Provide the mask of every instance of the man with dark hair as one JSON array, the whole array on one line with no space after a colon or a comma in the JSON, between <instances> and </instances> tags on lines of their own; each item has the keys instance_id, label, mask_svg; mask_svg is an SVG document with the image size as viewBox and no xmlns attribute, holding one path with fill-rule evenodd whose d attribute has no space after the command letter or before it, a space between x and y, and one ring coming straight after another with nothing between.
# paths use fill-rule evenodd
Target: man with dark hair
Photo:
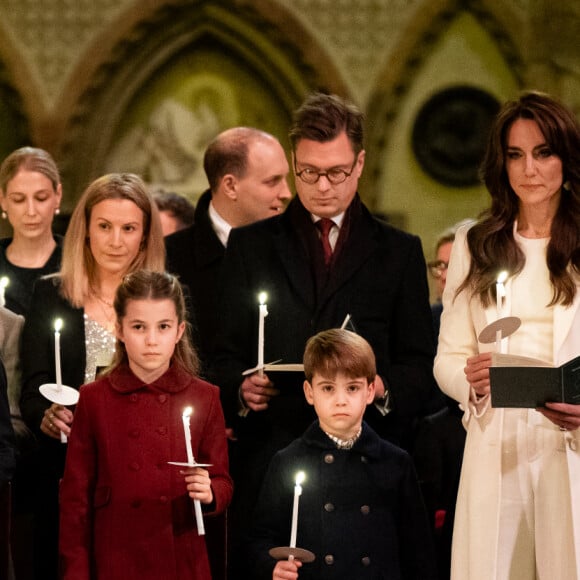
<instances>
[{"instance_id":1,"label":"man with dark hair","mask_svg":"<svg viewBox=\"0 0 580 580\"><path fill-rule=\"evenodd\" d=\"M434 383L432 372L434 346L425 263L420 240L374 218L360 199L356 189L364 166L363 117L356 107L336 96L317 93L308 97L298 110L290 134L297 194L283 215L232 231L225 257L219 332L213 364L215 381L222 389L226 420L238 436L232 455L232 470L236 487L230 522L236 528L254 503L266 467L273 454L301 434L314 417L302 394L302 374L256 372L243 378L242 371L255 367L258 339L258 293L267 292L268 298L265 322L264 361L301 362L306 340L319 331L339 326L349 314L354 327L372 346L377 362L374 402L364 416L380 435L403 447L410 447L413 423L422 412Z\"/></svg>"},{"instance_id":2,"label":"man with dark hair","mask_svg":"<svg viewBox=\"0 0 580 580\"><path fill-rule=\"evenodd\" d=\"M197 330L197 347L204 366L213 348L217 315L218 276L231 229L273 216L283 212L291 196L287 182L289 168L285 153L278 140L269 134L254 128L236 127L225 131L218 135L205 151L204 166L210 187L200 198L196 206L194 224L166 238L167 270L179 276L181 282L189 287Z\"/></svg>"},{"instance_id":3,"label":"man with dark hair","mask_svg":"<svg viewBox=\"0 0 580 580\"><path fill-rule=\"evenodd\" d=\"M192 225L194 221L195 207L188 198L175 192L167 191L161 188L153 191L153 197L158 209L162 227L163 235L167 236Z\"/></svg>"}]
</instances>

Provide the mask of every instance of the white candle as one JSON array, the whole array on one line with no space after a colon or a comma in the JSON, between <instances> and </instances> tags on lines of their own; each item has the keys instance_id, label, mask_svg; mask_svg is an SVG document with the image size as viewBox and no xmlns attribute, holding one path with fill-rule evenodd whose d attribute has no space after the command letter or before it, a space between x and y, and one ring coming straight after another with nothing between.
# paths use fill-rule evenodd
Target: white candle
<instances>
[{"instance_id":1,"label":"white candle","mask_svg":"<svg viewBox=\"0 0 580 580\"><path fill-rule=\"evenodd\" d=\"M63 390L62 389L61 360L60 359L60 330L62 329L63 323L62 319L59 318L54 321L55 351L55 367L57 390L59 391Z\"/></svg>"},{"instance_id":2,"label":"white candle","mask_svg":"<svg viewBox=\"0 0 580 580\"><path fill-rule=\"evenodd\" d=\"M349 323L351 316L350 314L347 314L340 328L341 329L346 329L348 323Z\"/></svg>"},{"instance_id":3,"label":"white candle","mask_svg":"<svg viewBox=\"0 0 580 580\"><path fill-rule=\"evenodd\" d=\"M183 422L187 456L187 461L188 465L193 466L195 463L192 447L190 428L190 417L193 411L192 407L186 407L183 412L182 418ZM194 509L196 520L198 535L205 535L205 530L200 500L194 499Z\"/></svg>"},{"instance_id":4,"label":"white candle","mask_svg":"<svg viewBox=\"0 0 580 580\"><path fill-rule=\"evenodd\" d=\"M298 515L299 498L302 492L301 484L302 484L305 478L304 472L298 472L296 476L296 482L294 490L294 497L291 528L290 548L295 548L296 546L297 533Z\"/></svg>"},{"instance_id":5,"label":"white candle","mask_svg":"<svg viewBox=\"0 0 580 580\"><path fill-rule=\"evenodd\" d=\"M501 319L503 316L504 299L506 295L505 285L504 284L508 276L508 272L504 270L499 273L496 283L496 304L497 320ZM496 352L503 352L504 348L502 341L502 333L500 329L496 333Z\"/></svg>"},{"instance_id":6,"label":"white candle","mask_svg":"<svg viewBox=\"0 0 580 580\"><path fill-rule=\"evenodd\" d=\"M5 305L5 290L9 283L9 279L5 276L4 276L0 278L0 307L4 307Z\"/></svg>"},{"instance_id":7,"label":"white candle","mask_svg":"<svg viewBox=\"0 0 580 580\"><path fill-rule=\"evenodd\" d=\"M60 357L60 330L62 329L63 323L62 319L59 318L54 321L55 339L55 364L56 384L56 388L57 392L62 392L62 387L61 362ZM61 430L60 437L61 443L67 443L67 437Z\"/></svg>"},{"instance_id":8,"label":"white candle","mask_svg":"<svg viewBox=\"0 0 580 580\"><path fill-rule=\"evenodd\" d=\"M186 448L187 454L187 463L190 465L194 465L194 458L192 449L190 427L190 417L192 413L192 407L186 407L183 412L182 418L184 431Z\"/></svg>"},{"instance_id":9,"label":"white candle","mask_svg":"<svg viewBox=\"0 0 580 580\"><path fill-rule=\"evenodd\" d=\"M268 314L267 306L266 302L267 298L267 294L264 292L259 293L259 317L258 340L258 363L257 365L260 375L263 375L264 359L264 322L265 318Z\"/></svg>"}]
</instances>

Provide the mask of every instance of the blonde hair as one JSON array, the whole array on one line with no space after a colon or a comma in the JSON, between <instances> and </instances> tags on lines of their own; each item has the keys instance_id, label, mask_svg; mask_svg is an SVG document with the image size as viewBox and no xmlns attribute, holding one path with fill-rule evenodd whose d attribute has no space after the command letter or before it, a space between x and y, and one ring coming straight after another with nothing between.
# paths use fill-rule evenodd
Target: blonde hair
<instances>
[{"instance_id":1,"label":"blonde hair","mask_svg":"<svg viewBox=\"0 0 580 580\"><path fill-rule=\"evenodd\" d=\"M89 245L88 234L92 209L96 204L109 199L125 199L133 202L143 212L144 220L143 239L139 253L129 268L129 272L144 268L163 272L165 268L165 249L158 209L140 176L129 173L113 173L98 178L89 185L78 202L73 213L64 239L62 260L60 274L62 295L75 307L82 307L91 287L95 282L96 264Z\"/></svg>"},{"instance_id":2,"label":"blonde hair","mask_svg":"<svg viewBox=\"0 0 580 580\"><path fill-rule=\"evenodd\" d=\"M172 358L172 362L194 376L198 375L200 366L198 356L192 345L190 335L190 326L186 318L186 308L183 292L180 284L176 277L166 272L157 272L146 270L139 270L125 276L121 284L117 289L114 302L114 306L118 325L120 326L127 310L127 306L130 301L143 300L171 300L175 307L178 323L185 323L186 329L176 346ZM123 363L128 363L128 357L125 344L117 338L117 343L114 357L110 367L106 370L107 374Z\"/></svg>"},{"instance_id":3,"label":"blonde hair","mask_svg":"<svg viewBox=\"0 0 580 580\"><path fill-rule=\"evenodd\" d=\"M9 155L5 159L0 167L0 188L5 196L8 184L17 174L21 170L40 173L50 180L55 193L61 182L58 168L54 160L50 154L43 149L31 147L23 147L14 151Z\"/></svg>"}]
</instances>

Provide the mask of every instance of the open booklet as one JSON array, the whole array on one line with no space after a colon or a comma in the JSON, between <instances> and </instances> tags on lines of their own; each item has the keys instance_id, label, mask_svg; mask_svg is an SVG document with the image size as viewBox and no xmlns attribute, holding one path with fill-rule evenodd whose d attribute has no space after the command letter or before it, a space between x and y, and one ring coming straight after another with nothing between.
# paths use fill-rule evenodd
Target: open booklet
<instances>
[{"instance_id":1,"label":"open booklet","mask_svg":"<svg viewBox=\"0 0 580 580\"><path fill-rule=\"evenodd\" d=\"M547 402L562 402L576 404L580 404L580 355L557 368L545 361L528 357L507 354L493 353L490 371L491 397L492 407L536 408L542 406Z\"/></svg>"}]
</instances>

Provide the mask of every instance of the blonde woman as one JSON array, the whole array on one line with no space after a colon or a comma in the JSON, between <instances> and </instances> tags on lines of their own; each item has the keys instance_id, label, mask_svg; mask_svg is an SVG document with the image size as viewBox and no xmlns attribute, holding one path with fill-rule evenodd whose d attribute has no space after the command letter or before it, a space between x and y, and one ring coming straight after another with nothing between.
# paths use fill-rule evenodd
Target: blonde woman
<instances>
[{"instance_id":1,"label":"blonde woman","mask_svg":"<svg viewBox=\"0 0 580 580\"><path fill-rule=\"evenodd\" d=\"M58 271L60 266L62 237L53 235L52 228L54 216L58 214L62 197L62 189L58 168L50 154L41 149L30 147L23 147L9 154L0 167L0 181L2 218L9 221L13 231L12 237L0 239L0 277L8 277L9 283L5 290L5 306L18 314L25 315L29 307L34 283L41 276Z\"/></svg>"},{"instance_id":2,"label":"blonde woman","mask_svg":"<svg viewBox=\"0 0 580 580\"><path fill-rule=\"evenodd\" d=\"M37 433L44 451L37 471L40 481L37 511L37 531L35 556L43 579L57 578L58 481L62 477L66 446L60 443L60 433L69 434L73 416L72 410L49 402L37 391L41 384L55 382L54 321L62 318L61 345L62 383L74 388L94 380L98 369L109 364L115 348L113 300L116 290L125 274L143 268L158 271L164 271L164 245L158 211L143 181L135 174L110 174L99 178L88 186L74 211L64 240L62 266L58 274L38 281L34 289L31 308L23 329L22 346L22 368L23 384L21 400L22 415L28 426Z\"/></svg>"}]
</instances>

